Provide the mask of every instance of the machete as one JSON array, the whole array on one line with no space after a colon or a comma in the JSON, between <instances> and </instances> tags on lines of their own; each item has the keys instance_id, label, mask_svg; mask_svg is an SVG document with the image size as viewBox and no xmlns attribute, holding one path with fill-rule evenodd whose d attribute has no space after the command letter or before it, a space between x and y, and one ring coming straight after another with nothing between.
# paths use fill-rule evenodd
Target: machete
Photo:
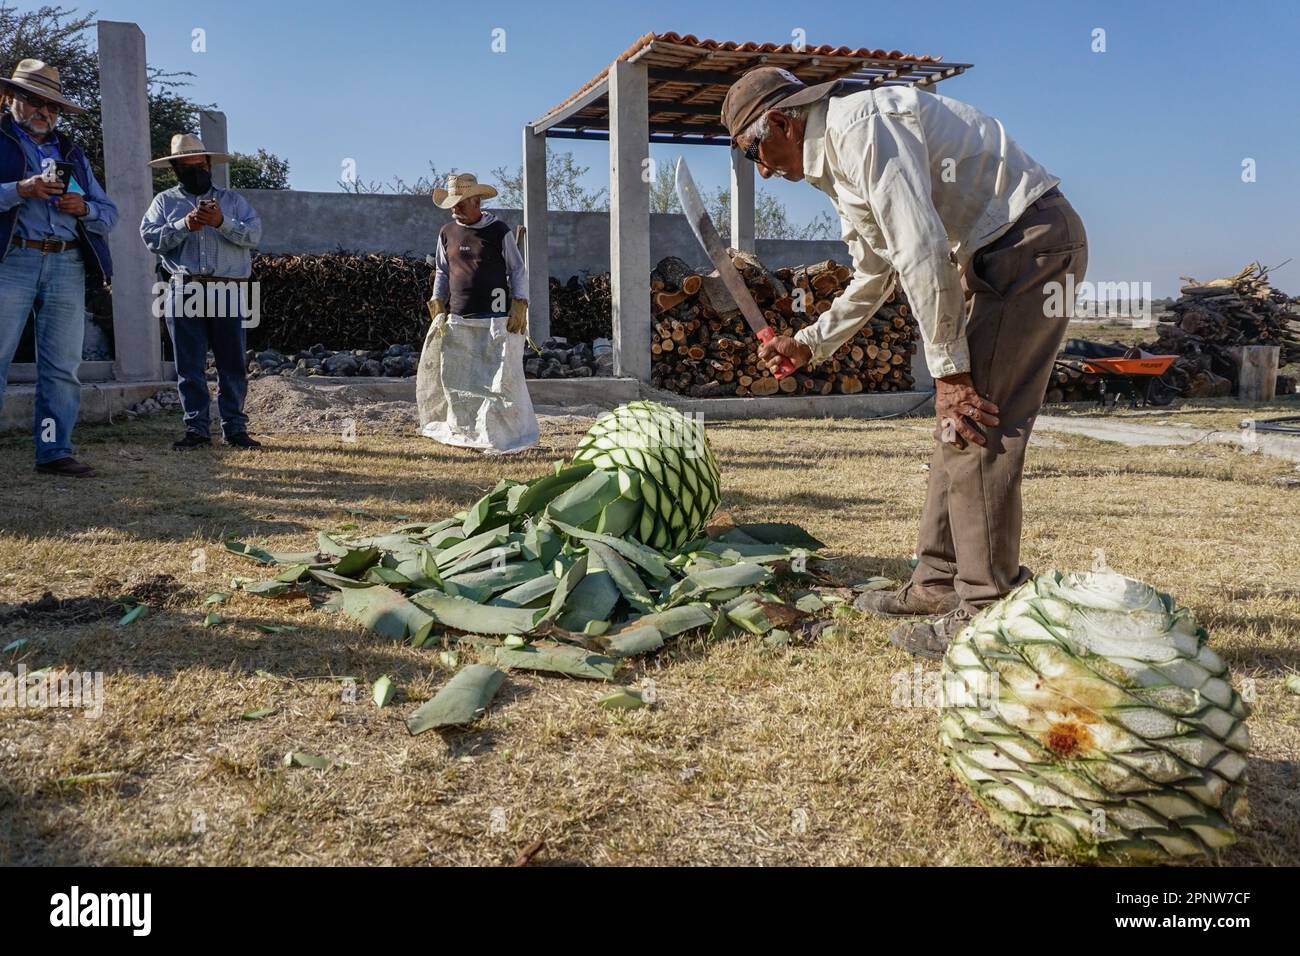
<instances>
[{"instance_id":1,"label":"machete","mask_svg":"<svg viewBox=\"0 0 1300 956\"><path fill-rule=\"evenodd\" d=\"M770 342L775 336L775 332L766 321L738 271L732 262L723 243L704 206L684 159L679 157L676 168L675 186L677 194L692 231L713 264L721 280L745 319L761 343ZM782 356L780 366L773 376L779 380L795 372L795 367L789 358Z\"/></svg>"}]
</instances>

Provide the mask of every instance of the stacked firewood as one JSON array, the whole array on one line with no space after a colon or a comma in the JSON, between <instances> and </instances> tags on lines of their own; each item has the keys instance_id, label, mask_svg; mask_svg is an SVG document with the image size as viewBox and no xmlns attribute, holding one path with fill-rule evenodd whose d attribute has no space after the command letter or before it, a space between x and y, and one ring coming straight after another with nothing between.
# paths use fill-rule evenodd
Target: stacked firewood
<instances>
[{"instance_id":1,"label":"stacked firewood","mask_svg":"<svg viewBox=\"0 0 1300 956\"><path fill-rule=\"evenodd\" d=\"M1048 404L1068 402L1096 402L1100 394L1100 377L1084 370L1084 360L1066 357L1057 360L1049 381L1044 401Z\"/></svg>"},{"instance_id":2,"label":"stacked firewood","mask_svg":"<svg viewBox=\"0 0 1300 956\"><path fill-rule=\"evenodd\" d=\"M553 277L549 278L550 306L550 329L552 334L571 342L592 342L599 339L612 337L612 313L611 276L609 272L583 276L572 275L566 282Z\"/></svg>"},{"instance_id":3,"label":"stacked firewood","mask_svg":"<svg viewBox=\"0 0 1300 956\"><path fill-rule=\"evenodd\" d=\"M917 327L902 292L897 290L867 325L841 346L829 360L812 369L804 369L778 382L758 359L758 343L717 274L700 275L677 257L667 257L657 265L651 275L653 323L651 385L692 397L853 394L865 391L899 391L912 389L911 358L917 347ZM769 272L753 254L731 250L732 258L765 318L778 335L791 335L815 321L848 284L853 270L831 261Z\"/></svg>"},{"instance_id":4,"label":"stacked firewood","mask_svg":"<svg viewBox=\"0 0 1300 956\"><path fill-rule=\"evenodd\" d=\"M1146 351L1162 354L1176 354L1182 357L1175 367L1192 379L1204 372L1226 379L1235 387L1239 368L1231 353L1232 347L1252 345L1276 345L1280 347L1280 367L1300 361L1300 312L1298 301L1271 287L1268 281L1268 270L1253 262L1235 275L1202 283L1186 276L1181 296L1173 305L1174 321L1158 325L1159 338L1142 346Z\"/></svg>"}]
</instances>

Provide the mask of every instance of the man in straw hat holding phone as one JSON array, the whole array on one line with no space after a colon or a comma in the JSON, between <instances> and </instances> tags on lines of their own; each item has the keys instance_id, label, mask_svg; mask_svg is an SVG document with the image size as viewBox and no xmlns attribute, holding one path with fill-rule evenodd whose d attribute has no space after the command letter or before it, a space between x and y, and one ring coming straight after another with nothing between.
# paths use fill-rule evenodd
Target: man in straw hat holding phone
<instances>
[{"instance_id":1,"label":"man in straw hat holding phone","mask_svg":"<svg viewBox=\"0 0 1300 956\"><path fill-rule=\"evenodd\" d=\"M36 470L40 473L89 478L94 470L73 458L72 433L79 414L81 389L78 373L84 343L86 282L107 283L111 277L111 261L104 236L113 229L119 213L98 182L82 149L56 128L61 114L86 112L64 96L59 71L41 60L22 59L9 79L0 77L0 401L2 405L9 368L29 318L34 313L37 369L34 424Z\"/></svg>"},{"instance_id":2,"label":"man in straw hat holding phone","mask_svg":"<svg viewBox=\"0 0 1300 956\"><path fill-rule=\"evenodd\" d=\"M769 364L786 357L798 367L825 360L867 322L899 281L910 300L924 340L925 357L936 386L937 430L917 550L918 564L908 583L897 592L868 592L859 599L858 609L896 616L936 616L930 621L900 624L889 636L894 644L920 656L938 657L973 614L1028 579L1029 570L1020 565L1021 487L1025 448L1069 319L1044 306L1069 278L1082 281L1088 260L1084 226L1050 174L1011 139L999 121L962 103L908 86L865 87L840 80L808 87L787 70L765 66L748 72L730 88L720 111L734 146L759 166L760 175L808 182L831 197L856 268L852 283L825 314L794 337L777 336L759 352Z\"/></svg>"},{"instance_id":3,"label":"man in straw hat holding phone","mask_svg":"<svg viewBox=\"0 0 1300 956\"><path fill-rule=\"evenodd\" d=\"M261 238L262 221L250 203L236 191L214 187L210 168L215 163L229 163L230 155L207 150L199 137L186 133L173 135L170 154L150 162L152 168L172 168L180 183L156 195L140 225L143 243L157 255L172 281L163 301L167 326L172 340L185 432L172 448L181 451L210 446L210 398L206 376L208 349L212 349L218 374L218 405L225 444L241 449L258 449L261 444L248 435L244 403L247 390L245 359L245 328L257 321L256 313L250 310L251 251Z\"/></svg>"},{"instance_id":4,"label":"man in straw hat holding phone","mask_svg":"<svg viewBox=\"0 0 1300 956\"><path fill-rule=\"evenodd\" d=\"M434 292L428 304L431 321L417 376L417 397L422 435L450 444L499 452L520 450L537 442L538 430L522 367L523 340L527 330L527 272L517 242L508 225L481 208L483 199L498 195L494 187L479 183L471 172L449 175L446 186L432 190L433 204L451 212L452 220L440 229L435 258Z\"/></svg>"}]
</instances>

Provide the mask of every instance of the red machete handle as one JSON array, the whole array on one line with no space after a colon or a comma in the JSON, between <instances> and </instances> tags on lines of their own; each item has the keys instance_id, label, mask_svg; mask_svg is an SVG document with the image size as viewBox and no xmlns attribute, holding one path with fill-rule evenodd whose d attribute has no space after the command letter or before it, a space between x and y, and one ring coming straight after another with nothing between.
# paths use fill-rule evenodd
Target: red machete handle
<instances>
[{"instance_id":1,"label":"red machete handle","mask_svg":"<svg viewBox=\"0 0 1300 956\"><path fill-rule=\"evenodd\" d=\"M774 378L779 381L793 373L796 369L795 365L788 357L780 356L781 362L780 366L774 373ZM775 330L770 326L756 332L757 339L764 344L775 338Z\"/></svg>"}]
</instances>

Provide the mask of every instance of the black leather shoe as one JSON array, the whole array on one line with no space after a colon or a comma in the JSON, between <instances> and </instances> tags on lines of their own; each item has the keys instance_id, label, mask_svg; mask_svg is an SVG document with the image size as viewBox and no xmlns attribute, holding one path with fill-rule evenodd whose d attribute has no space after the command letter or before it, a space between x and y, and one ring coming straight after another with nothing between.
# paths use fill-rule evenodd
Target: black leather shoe
<instances>
[{"instance_id":1,"label":"black leather shoe","mask_svg":"<svg viewBox=\"0 0 1300 956\"><path fill-rule=\"evenodd\" d=\"M49 462L36 464L35 469L38 473L80 478L89 477L94 477L96 473L92 467L79 462L74 457L66 457Z\"/></svg>"},{"instance_id":2,"label":"black leather shoe","mask_svg":"<svg viewBox=\"0 0 1300 956\"><path fill-rule=\"evenodd\" d=\"M211 445L210 438L193 431L187 431L183 438L173 443L172 446L173 450L183 451L200 447L206 447Z\"/></svg>"},{"instance_id":3,"label":"black leather shoe","mask_svg":"<svg viewBox=\"0 0 1300 956\"><path fill-rule=\"evenodd\" d=\"M253 439L245 432L237 432L225 437L225 443L230 446L245 449L257 449L262 447L260 442Z\"/></svg>"}]
</instances>

